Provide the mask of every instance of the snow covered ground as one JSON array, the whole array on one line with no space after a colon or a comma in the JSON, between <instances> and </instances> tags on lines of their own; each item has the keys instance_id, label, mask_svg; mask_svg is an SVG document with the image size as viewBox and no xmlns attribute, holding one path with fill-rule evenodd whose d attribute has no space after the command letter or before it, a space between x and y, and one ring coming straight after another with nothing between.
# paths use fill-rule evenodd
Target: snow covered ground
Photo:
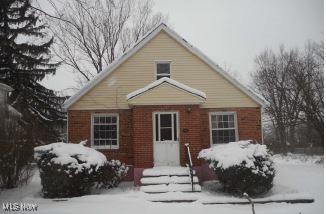
<instances>
[{"instance_id":1,"label":"snow covered ground","mask_svg":"<svg viewBox=\"0 0 326 214\"><path fill-rule=\"evenodd\" d=\"M169 213L185 213L189 214L202 213L208 214L213 213L228 213L230 214L251 213L251 209L250 205L204 205L200 202L212 200L238 200L227 195L215 192L211 190L211 183L206 183L201 193L195 193L192 195L187 195L188 198L198 198L198 201L191 203L169 203L151 202L147 200L149 195L144 193L133 187L133 183L123 183L117 188L109 190L98 192L92 195L67 199L67 201L54 201L51 199L43 199L40 195L41 188L39 176L35 176L30 184L24 187L6 191L0 192L0 214L2 211L2 202L29 202L38 204L38 213L56 214L61 213L98 213L120 213L125 214L136 213L147 214L160 213L164 214ZM279 161L276 165L277 173L272 191L265 196L268 198L285 198L290 196L297 197L303 196L315 198L315 202L310 204L290 204L282 203L260 204L255 204L256 213L262 213L266 214L270 213L303 214L314 214L323 213L323 203L324 199L323 192L324 188L323 183L323 164L315 164L310 162L303 164L293 161ZM179 193L181 198L183 196Z\"/></svg>"},{"instance_id":2,"label":"snow covered ground","mask_svg":"<svg viewBox=\"0 0 326 214\"><path fill-rule=\"evenodd\" d=\"M324 159L324 157L320 155L312 155L298 154L288 153L285 155L279 154L273 155L273 159L275 163L284 164L300 164L304 165L308 164L308 165L316 163L323 163Z\"/></svg>"}]
</instances>

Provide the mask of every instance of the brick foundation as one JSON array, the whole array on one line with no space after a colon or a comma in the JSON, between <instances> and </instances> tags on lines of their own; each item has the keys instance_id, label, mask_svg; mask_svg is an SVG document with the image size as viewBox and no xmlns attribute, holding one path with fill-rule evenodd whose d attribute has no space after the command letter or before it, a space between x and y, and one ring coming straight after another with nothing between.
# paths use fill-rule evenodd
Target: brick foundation
<instances>
[{"instance_id":1,"label":"brick foundation","mask_svg":"<svg viewBox=\"0 0 326 214\"><path fill-rule=\"evenodd\" d=\"M250 139L262 142L261 129L261 115L260 108L229 108L203 109L196 105L179 105L175 106L135 106L131 109L121 110L68 110L68 132L69 142L76 143L86 139L91 139L91 115L95 113L119 113L119 149L113 150L99 150L112 159L117 159L131 166L132 171L129 175L130 179L134 179L136 185L139 184L139 180L143 169L153 167L153 127L152 114L156 111L176 111L179 113L180 151L180 165L184 166L186 162L184 144L189 142L193 162L198 171L201 181L213 178L214 177L204 162L197 159L197 155L202 149L210 147L209 112L224 111L235 111L237 115L238 130L239 140L245 140ZM189 132L183 132L186 128Z\"/></svg>"}]
</instances>

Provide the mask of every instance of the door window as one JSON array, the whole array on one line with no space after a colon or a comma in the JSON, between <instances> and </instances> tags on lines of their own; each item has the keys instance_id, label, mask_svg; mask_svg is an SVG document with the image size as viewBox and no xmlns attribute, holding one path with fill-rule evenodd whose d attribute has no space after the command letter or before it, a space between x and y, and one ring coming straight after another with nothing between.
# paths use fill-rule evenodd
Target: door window
<instances>
[{"instance_id":1,"label":"door window","mask_svg":"<svg viewBox=\"0 0 326 214\"><path fill-rule=\"evenodd\" d=\"M155 137L156 141L177 141L178 136L177 135L177 118L176 113L156 113L155 116Z\"/></svg>"}]
</instances>

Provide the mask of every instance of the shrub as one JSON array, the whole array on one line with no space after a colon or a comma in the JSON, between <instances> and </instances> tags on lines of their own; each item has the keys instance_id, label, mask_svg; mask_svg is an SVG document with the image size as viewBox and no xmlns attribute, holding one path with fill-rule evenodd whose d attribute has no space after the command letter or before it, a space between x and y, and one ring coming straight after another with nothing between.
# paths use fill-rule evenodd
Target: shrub
<instances>
[{"instance_id":1,"label":"shrub","mask_svg":"<svg viewBox=\"0 0 326 214\"><path fill-rule=\"evenodd\" d=\"M42 156L41 161L37 162L40 169L40 173L42 188L43 196L47 198L51 198L72 197L84 195L89 193L91 188L93 185L93 174L91 170L84 168L79 169L71 167L71 164L65 164L55 163L51 160L58 157L54 155L49 153L47 153ZM93 167L89 168L93 170ZM76 158L78 162L79 160Z\"/></svg>"},{"instance_id":2,"label":"shrub","mask_svg":"<svg viewBox=\"0 0 326 214\"><path fill-rule=\"evenodd\" d=\"M117 186L120 182L122 178L127 173L128 169L124 164L117 160L107 160L103 154L91 148L84 146L85 141L78 144L55 143L34 148L34 156L37 162L40 172L43 196L49 198L73 197L85 195L90 193L92 187L96 185L97 188L112 188Z\"/></svg>"},{"instance_id":3,"label":"shrub","mask_svg":"<svg viewBox=\"0 0 326 214\"><path fill-rule=\"evenodd\" d=\"M19 141L18 143L17 141L13 143L0 143L0 189L8 189L17 187L22 185L26 185L34 174L34 168L31 164L33 160L33 147L30 142Z\"/></svg>"},{"instance_id":4,"label":"shrub","mask_svg":"<svg viewBox=\"0 0 326 214\"><path fill-rule=\"evenodd\" d=\"M34 148L34 156L37 162L40 172L42 190L44 197L52 198L59 197L71 197L84 195L89 193L95 181L94 179L99 168L105 165L106 161L106 157L101 153L91 148L86 147L80 144L55 143Z\"/></svg>"},{"instance_id":5,"label":"shrub","mask_svg":"<svg viewBox=\"0 0 326 214\"><path fill-rule=\"evenodd\" d=\"M104 165L99 168L96 178L97 186L97 188L103 188L107 189L115 187L117 187L123 177L127 174L128 170L128 167L127 167L122 163L118 160L110 160L112 161L107 161Z\"/></svg>"},{"instance_id":6,"label":"shrub","mask_svg":"<svg viewBox=\"0 0 326 214\"><path fill-rule=\"evenodd\" d=\"M240 141L238 142L233 142L226 144L218 145L208 149L202 150L199 154L198 158L206 160L209 164L209 167L213 169L219 180L222 184L224 188L224 191L238 195L242 195L244 193L248 193L251 197L266 192L272 188L275 174L274 164L271 159L271 155L265 145L254 144L249 141Z\"/></svg>"},{"instance_id":7,"label":"shrub","mask_svg":"<svg viewBox=\"0 0 326 214\"><path fill-rule=\"evenodd\" d=\"M11 107L4 110L0 100L0 189L8 189L17 187L21 185L27 184L30 179L33 175L34 171L31 164L33 160L33 153L34 141L26 130L23 128L21 118L17 116L19 113ZM9 113L13 111L17 113Z\"/></svg>"}]
</instances>

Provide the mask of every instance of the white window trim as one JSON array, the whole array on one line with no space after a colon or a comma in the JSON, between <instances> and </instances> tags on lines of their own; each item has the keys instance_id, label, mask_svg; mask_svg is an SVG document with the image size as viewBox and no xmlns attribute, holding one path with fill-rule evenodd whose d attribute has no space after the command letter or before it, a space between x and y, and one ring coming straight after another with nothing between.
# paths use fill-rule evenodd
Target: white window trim
<instances>
[{"instance_id":1,"label":"white window trim","mask_svg":"<svg viewBox=\"0 0 326 214\"><path fill-rule=\"evenodd\" d=\"M154 80L156 81L158 76L159 76L165 76L164 74L160 74L158 75L157 72L157 64L166 63L170 65L170 76L169 78L173 77L172 76L172 60L157 60L159 61L155 61L154 66Z\"/></svg>"},{"instance_id":2,"label":"white window trim","mask_svg":"<svg viewBox=\"0 0 326 214\"><path fill-rule=\"evenodd\" d=\"M210 143L211 147L219 144L213 144L212 131L212 124L211 117L214 115L226 115L233 114L234 116L234 124L235 128L234 126L235 132L235 140L237 141L239 140L238 131L238 125L237 116L237 112L233 111L223 111L219 112L209 112L209 122L210 138ZM228 128L224 129L227 130L227 129ZM229 128L232 129L234 128Z\"/></svg>"},{"instance_id":3,"label":"white window trim","mask_svg":"<svg viewBox=\"0 0 326 214\"><path fill-rule=\"evenodd\" d=\"M97 149L119 149L119 137L120 139L119 130L119 114L117 113L96 113L91 115L91 147ZM100 146L94 145L94 117L96 116L113 116L117 117L117 145L110 145Z\"/></svg>"},{"instance_id":4,"label":"white window trim","mask_svg":"<svg viewBox=\"0 0 326 214\"><path fill-rule=\"evenodd\" d=\"M175 111L156 111L152 113L152 117L153 131L153 142L164 142L165 141L160 141L160 129L159 132L158 141L156 139L155 115L166 114L176 114L176 124L177 134L176 139L178 140L174 140L174 124L172 124L172 142L179 142L180 138L180 133L179 126L180 128L179 121L179 112ZM160 117L158 117L158 123L160 123Z\"/></svg>"}]
</instances>

